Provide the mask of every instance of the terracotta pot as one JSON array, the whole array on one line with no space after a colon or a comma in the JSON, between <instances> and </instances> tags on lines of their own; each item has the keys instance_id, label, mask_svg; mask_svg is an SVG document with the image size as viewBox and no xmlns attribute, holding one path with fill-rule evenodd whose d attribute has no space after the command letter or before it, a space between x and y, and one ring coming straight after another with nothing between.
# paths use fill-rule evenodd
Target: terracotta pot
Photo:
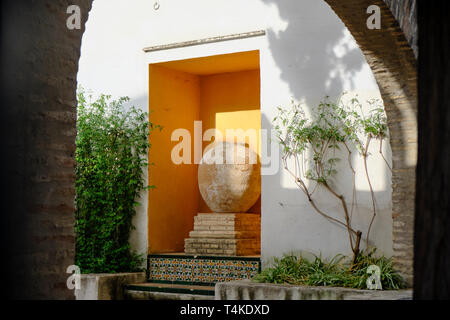
<instances>
[{"instance_id":1,"label":"terracotta pot","mask_svg":"<svg viewBox=\"0 0 450 320\"><path fill-rule=\"evenodd\" d=\"M206 151L198 168L198 182L201 195L208 206L213 212L222 213L242 213L248 211L255 203L258 199L260 194L261 179L260 174L260 162L257 154L246 145L227 142L219 142L210 149Z\"/></svg>"}]
</instances>

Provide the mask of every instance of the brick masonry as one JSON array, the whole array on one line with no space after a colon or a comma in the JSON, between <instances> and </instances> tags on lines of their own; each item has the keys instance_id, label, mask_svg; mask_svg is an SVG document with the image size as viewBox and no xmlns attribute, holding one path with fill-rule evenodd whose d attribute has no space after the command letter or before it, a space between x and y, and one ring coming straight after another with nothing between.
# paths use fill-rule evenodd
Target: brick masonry
<instances>
[{"instance_id":1,"label":"brick masonry","mask_svg":"<svg viewBox=\"0 0 450 320\"><path fill-rule=\"evenodd\" d=\"M74 262L74 152L76 105L75 89L82 33L93 0L52 0L30 1L7 0L2 2L2 106L2 139L6 148L1 160L8 176L2 182L7 192L2 195L9 207L2 216L2 248L6 258L2 267L8 276L2 288L9 298L61 299L73 299L74 293L66 288L66 267ZM393 157L393 206L395 263L408 278L412 280L412 247L417 139L416 118L417 103L416 78L416 65L413 52L417 52L417 26L415 22L415 0L325 0L342 20L355 38L373 71L383 97L388 117ZM366 26L366 8L372 4L378 4L382 10L382 30L368 30ZM66 8L72 4L80 5L82 15L81 30L67 30L66 25Z\"/></svg>"},{"instance_id":2,"label":"brick masonry","mask_svg":"<svg viewBox=\"0 0 450 320\"><path fill-rule=\"evenodd\" d=\"M397 21L413 51L417 60L418 54L418 33L417 10L417 0L383 0L390 9L393 15Z\"/></svg>"},{"instance_id":3,"label":"brick masonry","mask_svg":"<svg viewBox=\"0 0 450 320\"><path fill-rule=\"evenodd\" d=\"M260 255L260 242L261 218L259 214L247 213L199 213L194 219L194 230L190 232L189 238L185 239L185 254L204 254L233 256L256 255Z\"/></svg>"},{"instance_id":4,"label":"brick masonry","mask_svg":"<svg viewBox=\"0 0 450 320\"><path fill-rule=\"evenodd\" d=\"M371 68L378 85L384 104L387 115L392 153L393 170L392 175L392 203L394 262L396 267L402 274L410 285L412 285L413 269L413 233L415 189L415 175L417 156L417 65L413 49L417 51L417 24L415 20L415 1L401 0L397 1L365 0L325 0L345 24L357 42ZM370 5L378 5L381 10L381 29L367 29L366 22L369 15L365 12ZM396 17L402 22L397 22Z\"/></svg>"},{"instance_id":5,"label":"brick masonry","mask_svg":"<svg viewBox=\"0 0 450 320\"><path fill-rule=\"evenodd\" d=\"M74 291L67 288L66 283L68 276L65 269L74 263L74 181L74 159L76 128L76 79L82 34L91 4L91 0L40 0L36 1L2 1L2 51L2 82L5 107L2 113L4 123L2 136L7 145L8 151L4 153L4 168L8 170L8 177L6 181L7 198L3 203L9 203L8 216L2 216L2 242L7 258L1 260L6 263L7 279L12 282L2 286L9 298L32 299L74 299ZM79 5L81 10L81 30L70 30L66 27L67 7L72 4Z\"/></svg>"}]
</instances>

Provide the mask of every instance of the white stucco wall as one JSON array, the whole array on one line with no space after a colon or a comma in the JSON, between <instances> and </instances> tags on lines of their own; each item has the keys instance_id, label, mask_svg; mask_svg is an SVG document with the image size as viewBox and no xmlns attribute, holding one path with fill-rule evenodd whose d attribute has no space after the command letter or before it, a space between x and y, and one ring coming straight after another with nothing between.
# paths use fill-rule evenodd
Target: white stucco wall
<instances>
[{"instance_id":1,"label":"white stucco wall","mask_svg":"<svg viewBox=\"0 0 450 320\"><path fill-rule=\"evenodd\" d=\"M127 95L132 99L131 103L148 111L148 63L158 62L260 49L262 129L269 129L278 105L288 105L291 98L312 106L326 95L337 96L343 91L359 92L360 98L379 97L379 91L370 69L355 42L343 24L324 1L312 0L207 0L159 0L160 8L156 12L153 8L154 0L95 0L87 23L82 45L78 82L96 93L109 93L116 97ZM285 172L279 169L272 175L262 175L262 258L264 262L285 252L302 250L325 256L333 256L338 253L350 254L346 231L324 219L313 210L304 196ZM373 145L372 158L369 163L379 211L372 233L377 247L387 256L392 255L391 187L390 175L382 159L377 156L377 145ZM214 37L266 29L266 36L145 53L141 49L150 46ZM144 254L147 248L147 195L143 194L142 203L134 222L136 229L131 240L133 247ZM357 177L359 211L354 214L355 223L366 232L371 204L368 186L362 174ZM335 200L327 196L320 197L319 204L342 218L341 210ZM352 191L350 183L336 186L350 200ZM350 172L340 172L340 177L349 182ZM391 155L389 147L386 141L385 150L389 162ZM354 158L354 165L361 170L363 165Z\"/></svg>"}]
</instances>

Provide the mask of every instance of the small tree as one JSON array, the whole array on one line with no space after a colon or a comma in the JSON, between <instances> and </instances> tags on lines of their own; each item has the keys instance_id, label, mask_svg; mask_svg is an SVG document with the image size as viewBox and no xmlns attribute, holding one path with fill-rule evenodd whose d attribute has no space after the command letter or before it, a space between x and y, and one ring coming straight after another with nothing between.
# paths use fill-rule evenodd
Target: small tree
<instances>
[{"instance_id":1,"label":"small tree","mask_svg":"<svg viewBox=\"0 0 450 320\"><path fill-rule=\"evenodd\" d=\"M345 104L341 96L337 102L331 102L327 96L317 107L313 109L311 118L306 117L302 106L292 101L290 109L278 108L279 114L274 119L277 136L282 147L282 160L284 169L293 177L296 184L303 191L312 207L322 216L346 228L348 234L350 246L353 253L353 262L355 262L360 252L360 242L363 234L362 230L355 230L352 224L352 216L356 201L355 177L356 173L351 163L352 150L357 150L364 162L365 176L369 185L372 201L372 216L365 236L367 250L369 246L369 240L371 228L377 212L376 201L369 175L367 161L370 143L375 140L379 140L379 151L384 160L388 164L382 152L382 144L387 135L387 125L381 101L374 99L368 101L371 110L369 115L364 115L363 106L356 97ZM347 163L352 173L353 194L350 209L344 196L336 191L331 180L336 175L337 164L341 159L336 156L336 150L344 148L348 154ZM339 202L343 210L343 220L335 218L320 208L313 197L314 190L318 187L322 187ZM307 180L314 182L313 187L308 187ZM306 153L312 155L309 160ZM287 162L290 158L293 162Z\"/></svg>"},{"instance_id":2,"label":"small tree","mask_svg":"<svg viewBox=\"0 0 450 320\"><path fill-rule=\"evenodd\" d=\"M76 203L75 219L76 245L75 261L84 273L139 271L143 258L130 250L129 238L132 228L132 218L135 214L136 201L141 191L154 186L145 186L143 170L147 165L147 153L150 146L149 135L157 126L148 121L148 114L132 107L127 112L122 105L130 100L124 96L116 101L111 101L111 96L103 95L93 101L91 95L88 102L84 89L78 89L78 111L76 147Z\"/></svg>"}]
</instances>

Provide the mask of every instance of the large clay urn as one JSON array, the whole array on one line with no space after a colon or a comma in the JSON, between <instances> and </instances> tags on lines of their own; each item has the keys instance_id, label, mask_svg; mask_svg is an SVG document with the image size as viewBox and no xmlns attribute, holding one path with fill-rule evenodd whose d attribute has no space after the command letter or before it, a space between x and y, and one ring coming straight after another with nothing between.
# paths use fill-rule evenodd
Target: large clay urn
<instances>
[{"instance_id":1,"label":"large clay urn","mask_svg":"<svg viewBox=\"0 0 450 320\"><path fill-rule=\"evenodd\" d=\"M227 142L219 142L206 151L198 167L198 179L199 189L203 199L211 210L216 213L243 213L248 211L255 203L259 199L261 182L260 173L260 163L257 154L246 145Z\"/></svg>"}]
</instances>

